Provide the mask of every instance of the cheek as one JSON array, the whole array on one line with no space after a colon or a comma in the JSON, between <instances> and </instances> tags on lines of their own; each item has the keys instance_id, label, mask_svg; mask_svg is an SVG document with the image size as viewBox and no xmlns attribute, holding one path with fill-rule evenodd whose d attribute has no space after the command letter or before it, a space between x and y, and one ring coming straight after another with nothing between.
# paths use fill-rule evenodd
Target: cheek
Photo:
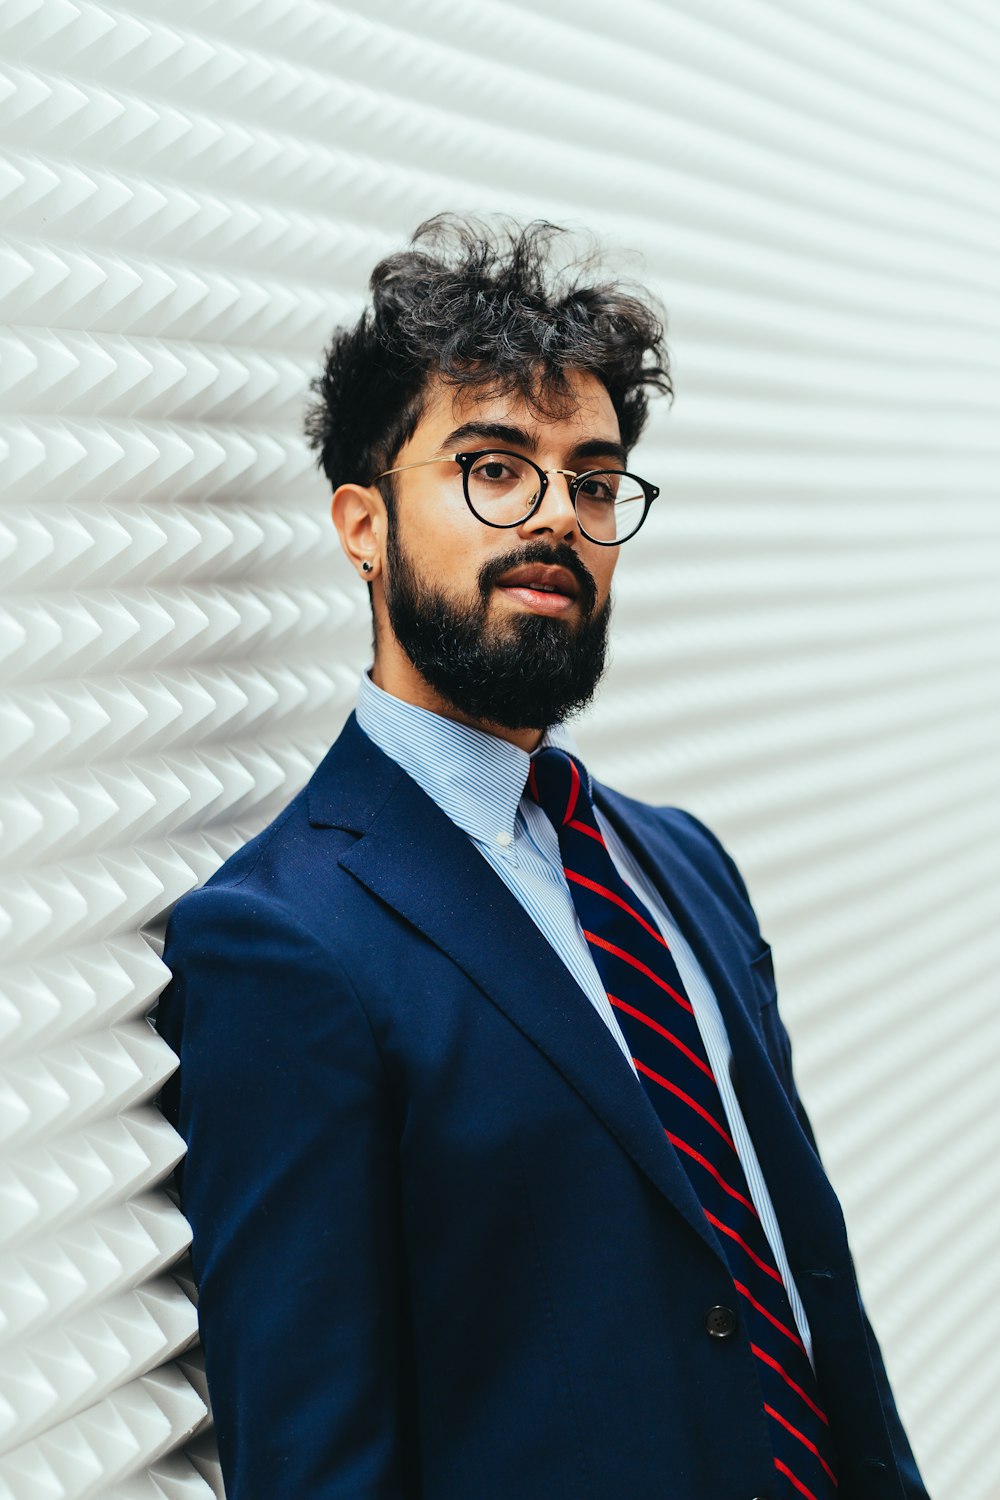
<instances>
[{"instance_id":1,"label":"cheek","mask_svg":"<svg viewBox=\"0 0 1000 1500\"><path fill-rule=\"evenodd\" d=\"M474 588L479 570L491 554L490 531L475 520L463 503L460 513L437 499L434 504L410 507L399 531L399 540L411 564L424 580L453 591L467 592Z\"/></svg>"},{"instance_id":2,"label":"cheek","mask_svg":"<svg viewBox=\"0 0 1000 1500\"><path fill-rule=\"evenodd\" d=\"M599 601L603 603L610 591L617 560L613 553L613 549L595 549L590 550L590 555L585 557L584 560L594 579L598 592Z\"/></svg>"}]
</instances>

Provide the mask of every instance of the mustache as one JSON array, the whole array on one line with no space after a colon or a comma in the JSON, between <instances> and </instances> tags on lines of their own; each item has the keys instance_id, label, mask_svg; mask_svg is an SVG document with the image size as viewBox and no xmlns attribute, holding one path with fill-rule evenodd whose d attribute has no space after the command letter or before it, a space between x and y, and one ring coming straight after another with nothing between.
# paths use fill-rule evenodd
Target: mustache
<instances>
[{"instance_id":1,"label":"mustache","mask_svg":"<svg viewBox=\"0 0 1000 1500\"><path fill-rule=\"evenodd\" d=\"M550 565L563 567L572 574L579 586L584 615L588 617L594 612L597 602L597 587L593 576L577 553L565 542L552 546L538 540L490 560L479 571L478 582L482 600L487 601L490 592L504 574L513 568L530 564Z\"/></svg>"}]
</instances>

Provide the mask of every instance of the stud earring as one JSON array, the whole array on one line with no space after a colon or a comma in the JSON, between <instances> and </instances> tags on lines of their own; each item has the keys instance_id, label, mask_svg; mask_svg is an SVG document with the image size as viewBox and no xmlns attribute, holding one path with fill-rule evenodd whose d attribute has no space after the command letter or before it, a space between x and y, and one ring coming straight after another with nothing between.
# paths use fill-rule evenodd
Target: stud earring
<instances>
[{"instance_id":1,"label":"stud earring","mask_svg":"<svg viewBox=\"0 0 1000 1500\"><path fill-rule=\"evenodd\" d=\"M370 561L364 560L361 565L363 572L368 573L372 572L373 565Z\"/></svg>"}]
</instances>

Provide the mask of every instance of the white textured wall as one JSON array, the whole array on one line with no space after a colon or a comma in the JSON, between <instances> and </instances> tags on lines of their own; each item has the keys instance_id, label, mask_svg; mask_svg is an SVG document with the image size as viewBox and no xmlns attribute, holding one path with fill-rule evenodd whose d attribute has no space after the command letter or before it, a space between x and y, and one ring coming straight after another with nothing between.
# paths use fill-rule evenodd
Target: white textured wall
<instances>
[{"instance_id":1,"label":"white textured wall","mask_svg":"<svg viewBox=\"0 0 1000 1500\"><path fill-rule=\"evenodd\" d=\"M498 208L586 225L644 253L644 274L668 301L678 401L654 420L640 460L664 493L619 570L616 663L580 739L598 773L637 794L688 805L715 826L742 862L775 956L804 1092L846 1207L864 1288L934 1500L983 1500L1000 1495L995 1423L1000 1374L1000 1028L997 459L1000 19L987 0L578 0L328 4L310 0L0 0L0 201L7 236L0 263L2 765L0 1296L0 1500L198 1500L220 1492L186 1265L187 1227L163 1186L183 1146L151 1103L174 1061L145 1018L166 977L155 951L166 907L284 805L339 730L368 650L365 596L337 556L325 493L298 432L305 387L333 323L356 313L370 264L431 211Z\"/></svg>"}]
</instances>

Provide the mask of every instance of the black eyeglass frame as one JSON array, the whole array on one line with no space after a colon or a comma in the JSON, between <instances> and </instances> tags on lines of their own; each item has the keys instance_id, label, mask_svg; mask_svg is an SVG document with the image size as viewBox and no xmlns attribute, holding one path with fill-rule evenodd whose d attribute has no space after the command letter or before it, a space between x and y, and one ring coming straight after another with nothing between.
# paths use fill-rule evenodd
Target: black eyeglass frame
<instances>
[{"instance_id":1,"label":"black eyeglass frame","mask_svg":"<svg viewBox=\"0 0 1000 1500\"><path fill-rule=\"evenodd\" d=\"M631 471L611 468L598 468L581 472L559 469L546 471L523 453L495 448L443 455L410 463L383 471L375 476L376 480L403 471L437 462L457 462L462 473L464 498L471 513L482 523L497 529L511 529L521 525L538 511L541 505L548 486L550 474L562 474L569 478L569 495L580 531L593 544L603 546L619 546L636 535L646 519L650 506L660 492L659 487ZM534 501L524 515L513 521L501 523L487 519L476 510L469 495L469 475L474 461L491 455L509 456L529 465L539 475L539 489ZM577 506L577 495L580 485L590 477L608 473L620 474L634 480L643 491L644 507L638 523L625 537L611 541L592 536L583 524Z\"/></svg>"}]
</instances>

